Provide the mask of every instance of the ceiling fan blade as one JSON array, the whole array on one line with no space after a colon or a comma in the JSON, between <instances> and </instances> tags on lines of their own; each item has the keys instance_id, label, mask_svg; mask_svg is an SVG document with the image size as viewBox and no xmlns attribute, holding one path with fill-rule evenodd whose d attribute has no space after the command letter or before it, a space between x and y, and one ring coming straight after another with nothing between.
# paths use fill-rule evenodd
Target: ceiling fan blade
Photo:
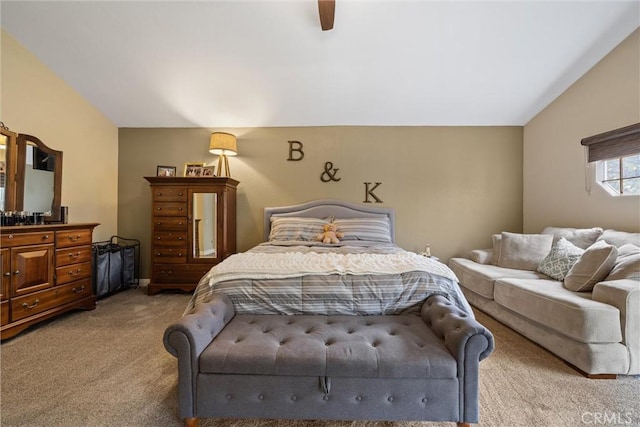
<instances>
[{"instance_id":1,"label":"ceiling fan blade","mask_svg":"<svg viewBox=\"0 0 640 427\"><path fill-rule=\"evenodd\" d=\"M335 0L318 0L318 6L321 25L322 30L325 31L333 29L334 24L335 8Z\"/></svg>"}]
</instances>

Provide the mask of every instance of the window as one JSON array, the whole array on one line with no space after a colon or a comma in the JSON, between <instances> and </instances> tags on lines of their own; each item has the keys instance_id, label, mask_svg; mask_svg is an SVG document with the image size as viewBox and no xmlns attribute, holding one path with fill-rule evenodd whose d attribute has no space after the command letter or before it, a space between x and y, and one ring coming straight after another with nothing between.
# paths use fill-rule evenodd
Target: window
<instances>
[{"instance_id":1,"label":"window","mask_svg":"<svg viewBox=\"0 0 640 427\"><path fill-rule=\"evenodd\" d=\"M600 165L601 171L598 181L610 192L617 195L640 195L640 154L638 154L615 159L603 160Z\"/></svg>"}]
</instances>

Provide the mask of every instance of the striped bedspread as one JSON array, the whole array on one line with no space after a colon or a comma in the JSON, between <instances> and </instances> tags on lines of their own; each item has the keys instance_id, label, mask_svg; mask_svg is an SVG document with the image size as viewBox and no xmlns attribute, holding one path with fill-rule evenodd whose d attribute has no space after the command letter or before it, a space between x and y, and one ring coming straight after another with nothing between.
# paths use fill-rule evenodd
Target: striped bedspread
<instances>
[{"instance_id":1,"label":"striped bedspread","mask_svg":"<svg viewBox=\"0 0 640 427\"><path fill-rule=\"evenodd\" d=\"M233 255L213 268L201 279L187 308L186 313L213 294L224 293L233 301L236 314L334 314L367 315L417 313L425 299L434 294L443 295L472 316L472 312L458 286L455 274L445 265L431 259L403 250L392 244L333 246L318 246L314 244L289 246L262 244L247 252Z\"/></svg>"}]
</instances>

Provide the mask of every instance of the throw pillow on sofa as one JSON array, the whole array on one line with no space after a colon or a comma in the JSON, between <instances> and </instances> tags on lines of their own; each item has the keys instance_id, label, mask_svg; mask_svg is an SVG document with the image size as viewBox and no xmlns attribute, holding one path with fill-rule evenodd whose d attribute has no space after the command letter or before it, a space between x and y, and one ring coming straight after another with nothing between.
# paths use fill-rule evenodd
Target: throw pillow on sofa
<instances>
[{"instance_id":1,"label":"throw pillow on sofa","mask_svg":"<svg viewBox=\"0 0 640 427\"><path fill-rule=\"evenodd\" d=\"M552 246L553 239L553 235L537 234L522 234L503 232L501 235L501 241L497 264L500 267L535 271L550 251Z\"/></svg>"},{"instance_id":2,"label":"throw pillow on sofa","mask_svg":"<svg viewBox=\"0 0 640 427\"><path fill-rule=\"evenodd\" d=\"M585 251L582 249L576 246L563 237L562 237L553 245L551 250L541 263L537 270L537 271L553 278L559 281L563 281L566 275L571 268L579 259Z\"/></svg>"},{"instance_id":3,"label":"throw pillow on sofa","mask_svg":"<svg viewBox=\"0 0 640 427\"><path fill-rule=\"evenodd\" d=\"M564 280L564 287L572 291L579 292L588 292L592 291L595 284L605 279L612 269L616 261L618 252L616 247L607 243L606 241L597 241L587 249L569 271Z\"/></svg>"},{"instance_id":4,"label":"throw pillow on sofa","mask_svg":"<svg viewBox=\"0 0 640 427\"><path fill-rule=\"evenodd\" d=\"M640 247L634 245L629 243L621 246L618 249L618 255L613 268L605 280L610 280L629 279L640 280Z\"/></svg>"},{"instance_id":5,"label":"throw pillow on sofa","mask_svg":"<svg viewBox=\"0 0 640 427\"><path fill-rule=\"evenodd\" d=\"M554 243L561 238L564 238L577 247L582 249L586 249L594 243L603 234L603 228L597 227L586 229L567 228L559 227L546 227L542 232L542 234L552 234L554 237Z\"/></svg>"}]
</instances>

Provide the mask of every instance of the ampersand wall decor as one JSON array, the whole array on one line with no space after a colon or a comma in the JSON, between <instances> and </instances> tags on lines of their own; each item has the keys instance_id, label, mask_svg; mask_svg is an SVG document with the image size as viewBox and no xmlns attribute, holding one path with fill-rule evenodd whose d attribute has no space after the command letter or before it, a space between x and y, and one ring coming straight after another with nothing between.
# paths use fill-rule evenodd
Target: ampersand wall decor
<instances>
[{"instance_id":1,"label":"ampersand wall decor","mask_svg":"<svg viewBox=\"0 0 640 427\"><path fill-rule=\"evenodd\" d=\"M336 176L339 169L337 168L333 169L333 163L329 161L325 163L324 168L324 173L323 171L320 178L322 182L327 182L334 181L336 182L341 180L341 178L337 178Z\"/></svg>"}]
</instances>

